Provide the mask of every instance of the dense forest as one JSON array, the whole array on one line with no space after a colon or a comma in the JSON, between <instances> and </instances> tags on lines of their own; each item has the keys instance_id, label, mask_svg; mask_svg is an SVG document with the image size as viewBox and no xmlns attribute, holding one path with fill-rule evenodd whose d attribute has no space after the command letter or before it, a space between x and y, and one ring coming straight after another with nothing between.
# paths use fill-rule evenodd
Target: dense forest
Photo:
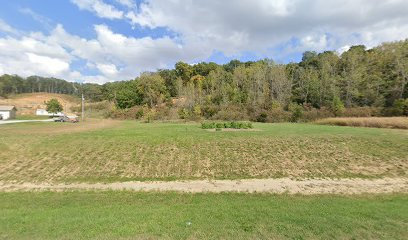
<instances>
[{"instance_id":1,"label":"dense forest","mask_svg":"<svg viewBox=\"0 0 408 240\"><path fill-rule=\"evenodd\" d=\"M161 69L154 72L146 72L133 80L107 83L103 85L91 84L80 85L53 78L29 77L25 79L14 75L4 75L0 77L0 95L34 92L44 92L74 94L84 93L87 99L94 101L107 100L114 103L116 107L110 115L136 118L151 114L153 117L170 114L171 109L176 110L178 117L189 119L249 119L259 121L280 121L301 119L303 115L313 112L313 118L342 115L348 108L357 111L370 111L370 115L408 115L408 40L390 43L385 43L368 51L364 46L354 46L340 55L333 51L318 53L309 51L304 53L300 63L278 64L268 59L251 62L244 62L233 60L223 65L205 62L192 65L179 61L173 69Z\"/></svg>"}]
</instances>

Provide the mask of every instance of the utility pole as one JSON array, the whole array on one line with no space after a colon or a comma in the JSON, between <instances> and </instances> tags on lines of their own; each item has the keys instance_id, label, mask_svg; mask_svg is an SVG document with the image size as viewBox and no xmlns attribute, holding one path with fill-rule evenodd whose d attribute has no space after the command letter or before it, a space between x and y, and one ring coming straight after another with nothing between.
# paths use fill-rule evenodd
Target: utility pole
<instances>
[{"instance_id":1,"label":"utility pole","mask_svg":"<svg viewBox=\"0 0 408 240\"><path fill-rule=\"evenodd\" d=\"M85 113L85 101L83 93L82 94L82 99L81 97L82 101L82 115L81 113L82 117L82 121L84 121Z\"/></svg>"},{"instance_id":2,"label":"utility pole","mask_svg":"<svg viewBox=\"0 0 408 240\"><path fill-rule=\"evenodd\" d=\"M84 121L85 115L85 101L83 91L83 87L82 83L80 84L81 88L81 109L82 107L81 112L81 117L82 121ZM76 94L78 92L78 88L76 88L74 83L72 83L73 88L74 88Z\"/></svg>"}]
</instances>

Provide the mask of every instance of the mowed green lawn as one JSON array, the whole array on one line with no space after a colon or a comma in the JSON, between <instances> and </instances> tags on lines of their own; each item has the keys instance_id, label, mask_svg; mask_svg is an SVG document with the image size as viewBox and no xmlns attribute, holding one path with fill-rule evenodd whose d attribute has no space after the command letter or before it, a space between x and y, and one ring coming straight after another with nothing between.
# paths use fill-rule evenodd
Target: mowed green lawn
<instances>
[{"instance_id":1,"label":"mowed green lawn","mask_svg":"<svg viewBox=\"0 0 408 240\"><path fill-rule=\"evenodd\" d=\"M0 238L5 239L280 239L284 238L297 239L408 239L408 194L343 196L333 195L311 196L256 194L195 194L119 192L72 192L0 193Z\"/></svg>"},{"instance_id":2,"label":"mowed green lawn","mask_svg":"<svg viewBox=\"0 0 408 240\"><path fill-rule=\"evenodd\" d=\"M104 182L140 180L212 179L267 178L289 177L294 178L339 178L355 177L370 178L393 177L406 177L408 172L408 130L400 130L344 127L307 124L254 124L256 131L218 132L211 132L201 129L199 124L167 123L143 123L131 121L115 122L116 121L91 122L75 124L65 123L29 123L4 125L0 126L0 181L37 182L43 181L52 182Z\"/></svg>"}]
</instances>

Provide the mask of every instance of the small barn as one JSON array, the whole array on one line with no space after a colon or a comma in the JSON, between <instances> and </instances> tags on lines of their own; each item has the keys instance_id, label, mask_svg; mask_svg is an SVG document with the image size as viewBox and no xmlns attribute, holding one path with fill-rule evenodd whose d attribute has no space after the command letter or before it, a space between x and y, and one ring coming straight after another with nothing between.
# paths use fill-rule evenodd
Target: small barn
<instances>
[{"instance_id":1,"label":"small barn","mask_svg":"<svg viewBox=\"0 0 408 240\"><path fill-rule=\"evenodd\" d=\"M0 119L4 120L11 119L15 119L16 115L17 108L16 110L15 106L0 105L0 115L1 115Z\"/></svg>"}]
</instances>

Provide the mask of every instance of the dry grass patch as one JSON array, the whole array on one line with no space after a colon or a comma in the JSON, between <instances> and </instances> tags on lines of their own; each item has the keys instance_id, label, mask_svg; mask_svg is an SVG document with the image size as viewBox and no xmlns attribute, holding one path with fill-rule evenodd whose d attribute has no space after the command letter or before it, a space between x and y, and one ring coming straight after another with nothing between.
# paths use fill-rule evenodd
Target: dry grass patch
<instances>
[{"instance_id":1,"label":"dry grass patch","mask_svg":"<svg viewBox=\"0 0 408 240\"><path fill-rule=\"evenodd\" d=\"M89 131L96 130L103 128L107 128L116 126L121 122L119 121L107 119L88 119L82 122L76 123L64 122L66 123L54 122L36 122L24 123L8 124L8 126L1 126L0 128L2 133L5 137L8 136L29 135L33 136L46 135L52 136L56 135L73 133Z\"/></svg>"},{"instance_id":2,"label":"dry grass patch","mask_svg":"<svg viewBox=\"0 0 408 240\"><path fill-rule=\"evenodd\" d=\"M239 131L214 133L205 131L193 124L174 124L166 123L143 124L129 121L103 128L87 131L74 130L75 124L66 124L67 128L58 129L58 123L49 125L43 124L25 124L17 126L4 126L4 134L0 136L0 181L53 182L105 182L139 180L213 179L272 178L288 177L293 178L307 178L311 177L326 178L361 177L365 178L404 177L408 176L408 154L407 135L398 130L361 128L351 129L305 124L256 124L256 128L263 131Z\"/></svg>"},{"instance_id":3,"label":"dry grass patch","mask_svg":"<svg viewBox=\"0 0 408 240\"><path fill-rule=\"evenodd\" d=\"M317 124L330 125L345 126L362 127L385 128L408 129L408 117L363 117L361 118L329 118L323 119L316 121Z\"/></svg>"}]
</instances>

